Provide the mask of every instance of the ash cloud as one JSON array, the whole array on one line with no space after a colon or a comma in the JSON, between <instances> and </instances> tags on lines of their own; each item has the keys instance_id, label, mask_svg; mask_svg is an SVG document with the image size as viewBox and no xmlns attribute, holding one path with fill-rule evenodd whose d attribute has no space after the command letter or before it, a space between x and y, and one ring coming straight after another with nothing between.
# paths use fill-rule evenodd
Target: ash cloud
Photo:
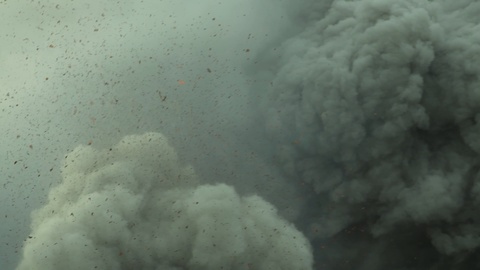
<instances>
[{"instance_id":1,"label":"ash cloud","mask_svg":"<svg viewBox=\"0 0 480 270\"><path fill-rule=\"evenodd\" d=\"M308 237L315 256L315 269L478 269L478 197L479 143L478 110L479 4L472 1L421 0L297 1L146 1L137 4L106 1L67 4L52 0L35 3L24 1L2 3L5 38L2 47L4 94L6 157L3 167L8 177L2 191L9 206L1 236L11 245L2 249L2 268L15 264L25 232L26 215L17 214L44 205L43 197L56 183L45 206L33 213L33 224L19 269L89 268L210 269L226 264L228 269L278 269L276 262L286 267L311 267L308 243L291 224L278 217L293 221ZM195 169L182 165L162 135L152 133L128 137L110 150L111 143L129 134L160 130ZM79 144L88 142L95 146L81 146L69 154L60 179L56 156ZM285 238L270 238L269 230L283 227L281 235L301 240L287 244ZM257 225L234 239L231 233L239 235L238 219ZM279 216L273 206L256 196L242 195L259 193L279 209ZM269 161L272 148L278 165ZM278 246L268 253L266 245ZM204 208L189 205L198 201ZM222 240L210 246L213 238ZM222 256L209 257L212 251ZM217 224L220 219L233 222Z\"/></svg>"},{"instance_id":2,"label":"ash cloud","mask_svg":"<svg viewBox=\"0 0 480 270\"><path fill-rule=\"evenodd\" d=\"M321 1L309 6L301 23L303 29L264 56L265 74L271 74L271 83L262 105L266 116L265 124L270 137L277 141L276 150L277 159L288 176L311 187L310 208L305 210L305 230L314 243L317 264L325 269L472 269L478 267L480 221L476 213L480 210L478 193L480 180L479 140L480 84L479 52L480 4L474 1L392 1L362 0L358 1Z\"/></svg>"}]
</instances>

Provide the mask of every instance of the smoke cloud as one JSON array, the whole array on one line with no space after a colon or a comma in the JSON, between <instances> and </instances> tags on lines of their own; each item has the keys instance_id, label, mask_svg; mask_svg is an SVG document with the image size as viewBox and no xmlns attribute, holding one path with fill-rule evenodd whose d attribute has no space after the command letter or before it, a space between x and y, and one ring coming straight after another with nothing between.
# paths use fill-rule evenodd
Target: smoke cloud
<instances>
[{"instance_id":1,"label":"smoke cloud","mask_svg":"<svg viewBox=\"0 0 480 270\"><path fill-rule=\"evenodd\" d=\"M127 136L111 148L99 150L89 146L79 146L66 156L62 172L63 182L50 192L47 205L33 213L32 231L24 249L24 256L17 270L50 269L255 269L311 269L313 260L308 241L293 225L283 220L277 215L275 207L256 195L244 197L237 194L233 187L224 184L210 185L199 185L192 167L180 165L175 151L169 144L164 136L158 133L147 133L143 135Z\"/></svg>"},{"instance_id":2,"label":"smoke cloud","mask_svg":"<svg viewBox=\"0 0 480 270\"><path fill-rule=\"evenodd\" d=\"M312 5L302 21L304 28L272 51L264 58L272 77L266 100L266 126L271 137L277 140L277 157L285 172L300 183L308 183L315 195L310 200L311 208L304 214L309 220L306 231L315 244L317 263L327 269L477 269L480 241L479 231L480 191L480 125L480 77L479 3L474 1L426 1L362 0L358 1L321 1Z\"/></svg>"},{"instance_id":3,"label":"smoke cloud","mask_svg":"<svg viewBox=\"0 0 480 270\"><path fill-rule=\"evenodd\" d=\"M480 268L480 219L476 216L480 209L480 93L480 3L470 0L299 0L261 1L175 0L133 2L105 0L88 3L47 0L38 3L22 0L1 2L0 17L3 36L0 54L3 134L6 142L0 146L3 157L0 195L5 203L2 207L0 269L212 269L441 270ZM30 230L28 215L34 208ZM63 161L57 158L69 152Z\"/></svg>"}]
</instances>

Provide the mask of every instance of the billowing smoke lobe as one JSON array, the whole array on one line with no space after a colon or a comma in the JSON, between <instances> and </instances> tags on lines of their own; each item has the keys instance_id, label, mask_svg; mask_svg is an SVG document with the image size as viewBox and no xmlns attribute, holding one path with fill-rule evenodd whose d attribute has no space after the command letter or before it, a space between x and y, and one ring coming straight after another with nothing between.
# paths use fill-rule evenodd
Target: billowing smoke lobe
<instances>
[{"instance_id":1,"label":"billowing smoke lobe","mask_svg":"<svg viewBox=\"0 0 480 270\"><path fill-rule=\"evenodd\" d=\"M306 232L313 242L318 269L476 269L480 267L480 220L478 216L480 209L480 35L480 3L475 1L370 0L348 1L318 2L307 10L304 30L286 40L265 59L273 75L265 103L268 107L266 123L270 136L278 141L277 157L284 170L291 178L310 185L313 194L304 213Z\"/></svg>"},{"instance_id":2,"label":"billowing smoke lobe","mask_svg":"<svg viewBox=\"0 0 480 270\"><path fill-rule=\"evenodd\" d=\"M276 213L275 207L256 195L245 197L239 196L233 188L224 184L200 185L191 166L181 165L174 150L163 135L156 133L127 136L113 147L99 150L89 146L79 146L66 156L62 172L63 182L51 191L46 205L33 213L32 231L25 246L23 258L17 270L50 269L209 269L312 269L313 259L308 241L293 225L281 219Z\"/></svg>"}]
</instances>

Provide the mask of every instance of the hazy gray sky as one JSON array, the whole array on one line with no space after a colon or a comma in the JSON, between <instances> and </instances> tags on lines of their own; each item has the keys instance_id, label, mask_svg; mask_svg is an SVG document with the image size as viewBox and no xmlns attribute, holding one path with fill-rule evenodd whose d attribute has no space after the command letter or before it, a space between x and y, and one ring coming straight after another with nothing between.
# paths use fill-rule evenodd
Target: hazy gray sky
<instances>
[{"instance_id":1,"label":"hazy gray sky","mask_svg":"<svg viewBox=\"0 0 480 270\"><path fill-rule=\"evenodd\" d=\"M0 8L2 34L0 55L1 75L1 124L5 142L0 146L3 159L0 195L2 199L0 231L2 242L0 249L2 269L13 269L20 257L24 241L29 234L30 212L46 203L47 193L61 181L60 170L66 154L80 144L91 144L96 147L110 147L125 135L154 131L165 134L183 158L203 166L197 171L211 182L237 182L258 175L272 174L271 170L262 165L253 150L245 147L246 140L241 138L256 132L247 129L253 114L249 102L252 79L244 75L246 65L252 64L260 49L288 28L287 18L279 5L266 2L248 1L95 1L33 1L2 1ZM221 180L228 174L229 180Z\"/></svg>"}]
</instances>

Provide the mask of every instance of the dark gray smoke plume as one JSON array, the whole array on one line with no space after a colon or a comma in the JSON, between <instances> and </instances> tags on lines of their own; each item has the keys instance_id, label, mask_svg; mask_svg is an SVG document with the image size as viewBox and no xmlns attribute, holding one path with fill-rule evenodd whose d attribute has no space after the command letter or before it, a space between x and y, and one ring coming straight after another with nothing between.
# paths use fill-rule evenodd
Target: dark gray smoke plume
<instances>
[{"instance_id":1,"label":"dark gray smoke plume","mask_svg":"<svg viewBox=\"0 0 480 270\"><path fill-rule=\"evenodd\" d=\"M271 137L278 140L278 158L287 174L301 183L307 183L314 193L304 214L310 220L307 231L315 245L318 269L480 269L480 220L478 216L480 206L480 3L475 1L377 0L355 1L318 1L305 12L302 31L290 38L264 58L273 76L265 104L268 108L266 125Z\"/></svg>"}]
</instances>

